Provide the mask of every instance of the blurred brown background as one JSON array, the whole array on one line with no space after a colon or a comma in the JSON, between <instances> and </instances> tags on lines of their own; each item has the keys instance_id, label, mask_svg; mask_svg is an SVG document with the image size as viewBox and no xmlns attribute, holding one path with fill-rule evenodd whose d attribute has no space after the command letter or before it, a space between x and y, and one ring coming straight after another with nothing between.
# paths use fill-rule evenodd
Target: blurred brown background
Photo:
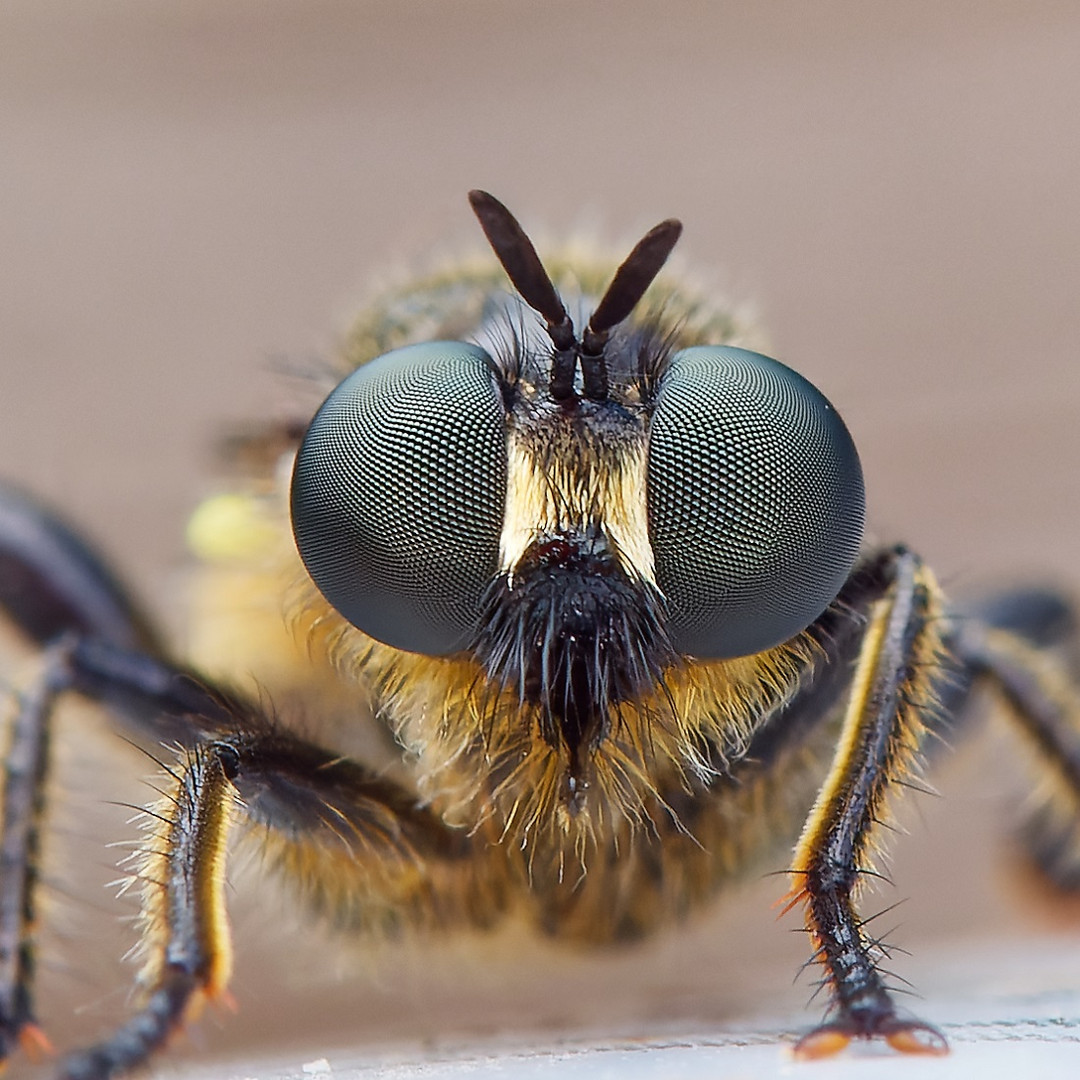
<instances>
[{"instance_id":1,"label":"blurred brown background","mask_svg":"<svg viewBox=\"0 0 1080 1080\"><path fill-rule=\"evenodd\" d=\"M276 360L329 354L368 281L477 236L463 193L475 185L492 190L534 230L560 236L580 224L612 240L630 239L667 214L686 222L681 260L761 312L776 354L819 384L843 413L864 455L873 535L915 545L956 592L1018 573L1078 590L1080 415L1080 11L1074 3L819 0L809 3L392 2L241 0L148 4L140 0L4 0L0 23L0 473L62 506L110 550L172 627L185 514L208 486L209 442L225 423L277 408L286 387L270 372ZM971 764L951 768L985 784L919 810L897 870L913 900L903 943L938 941L1016 910L986 865L1001 849L972 840L959 823L998 815L1008 781ZM717 1018L747 996L733 991L693 999L704 1017ZM373 1005L376 1031L416 1033L429 1022L406 1008L386 1028ZM721 936L719 922L668 968L674 987L694 951ZM910 852L953 828L962 830L936 857ZM244 948L264 934L258 916L240 924ZM748 962L736 949L711 962L712 973ZM775 984L799 1007L782 964ZM528 1022L567 1019L558 1006ZM212 1043L244 1037L233 1024Z\"/></svg>"}]
</instances>

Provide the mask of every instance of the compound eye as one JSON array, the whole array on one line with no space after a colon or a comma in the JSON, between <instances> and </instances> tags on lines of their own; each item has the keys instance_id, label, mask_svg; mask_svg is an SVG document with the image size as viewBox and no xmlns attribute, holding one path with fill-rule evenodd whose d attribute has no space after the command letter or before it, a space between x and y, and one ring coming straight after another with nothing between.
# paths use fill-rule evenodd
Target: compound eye
<instances>
[{"instance_id":1,"label":"compound eye","mask_svg":"<svg viewBox=\"0 0 1080 1080\"><path fill-rule=\"evenodd\" d=\"M647 499L657 584L666 598L671 631L678 648L688 655L717 659L753 654L789 639L813 622L837 595L859 554L865 506L862 471L852 439L835 409L810 382L775 360L737 347L691 347L675 354L657 392L650 432Z\"/></svg>"},{"instance_id":2,"label":"compound eye","mask_svg":"<svg viewBox=\"0 0 1080 1080\"><path fill-rule=\"evenodd\" d=\"M505 499L506 450L505 418L493 362L485 350L460 342L436 342L404 347L381 356L353 372L326 399L308 429L295 463L291 496L294 535L301 558L322 594L347 620L372 637L399 649L441 656L464 647L475 630L482 592L496 573Z\"/></svg>"}]
</instances>

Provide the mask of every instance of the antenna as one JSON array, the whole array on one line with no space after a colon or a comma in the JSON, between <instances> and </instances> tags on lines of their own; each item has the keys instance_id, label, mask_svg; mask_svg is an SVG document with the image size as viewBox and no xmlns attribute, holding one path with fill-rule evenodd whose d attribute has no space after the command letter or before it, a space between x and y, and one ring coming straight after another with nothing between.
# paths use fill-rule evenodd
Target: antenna
<instances>
[{"instance_id":1,"label":"antenna","mask_svg":"<svg viewBox=\"0 0 1080 1080\"><path fill-rule=\"evenodd\" d=\"M582 366L584 396L592 401L604 401L608 395L608 380L604 353L612 329L629 316L668 258L683 230L679 220L667 219L649 231L622 262L589 321L581 341L576 336L571 319L533 245L517 220L500 201L480 189L469 192L469 201L492 248L518 293L545 320L546 330L555 347L549 388L554 400L565 401L574 397L573 380L579 358Z\"/></svg>"}]
</instances>

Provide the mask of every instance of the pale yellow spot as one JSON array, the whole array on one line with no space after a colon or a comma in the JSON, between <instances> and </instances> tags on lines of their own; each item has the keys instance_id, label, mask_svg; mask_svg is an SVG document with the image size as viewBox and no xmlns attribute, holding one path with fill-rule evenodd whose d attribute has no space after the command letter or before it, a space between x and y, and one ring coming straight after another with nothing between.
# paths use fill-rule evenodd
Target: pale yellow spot
<instances>
[{"instance_id":1,"label":"pale yellow spot","mask_svg":"<svg viewBox=\"0 0 1080 1080\"><path fill-rule=\"evenodd\" d=\"M189 548L198 558L211 562L246 560L278 549L280 542L280 523L260 499L252 496L230 493L213 496L205 500L195 511L188 524L186 537Z\"/></svg>"}]
</instances>

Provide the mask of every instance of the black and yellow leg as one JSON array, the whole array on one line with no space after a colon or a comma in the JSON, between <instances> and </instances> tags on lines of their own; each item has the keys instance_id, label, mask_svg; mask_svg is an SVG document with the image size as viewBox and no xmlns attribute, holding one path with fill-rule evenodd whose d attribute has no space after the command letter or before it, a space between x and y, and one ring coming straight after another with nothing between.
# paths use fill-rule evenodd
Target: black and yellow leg
<instances>
[{"instance_id":1,"label":"black and yellow leg","mask_svg":"<svg viewBox=\"0 0 1080 1080\"><path fill-rule=\"evenodd\" d=\"M139 1066L197 1013L204 1002L223 996L231 973L231 944L224 898L226 844L233 824L255 824L262 844L302 880L311 900L342 923L383 923L387 917L481 923L490 921L499 906L495 895L475 880L470 838L446 828L438 818L419 807L411 794L352 761L342 759L249 717L243 730L188 751L170 771L174 782L150 815L153 826L136 879L142 883L144 964L140 978L142 1006L129 1021L99 1044L67 1057L59 1071L64 1080L106 1080Z\"/></svg>"},{"instance_id":2,"label":"black and yellow leg","mask_svg":"<svg viewBox=\"0 0 1080 1080\"><path fill-rule=\"evenodd\" d=\"M0 1068L17 1043L32 1049L48 1046L33 1019L34 942L46 779L48 771L50 718L56 695L73 687L79 664L72 659L82 649L93 651L95 642L120 654L127 648L151 655L160 650L156 633L100 558L65 523L34 500L10 488L0 487L0 610L27 639L42 645L42 668L35 680L10 699L8 741L2 778L0 849ZM178 724L164 733L177 735ZM144 716L154 715L152 704Z\"/></svg>"},{"instance_id":3,"label":"black and yellow leg","mask_svg":"<svg viewBox=\"0 0 1080 1080\"><path fill-rule=\"evenodd\" d=\"M132 728L150 742L184 732L187 746L207 736L208 732L234 732L240 724L255 730L266 723L199 685L193 678L153 658L72 632L43 649L41 672L16 700L3 774L2 825L0 832L0 1064L18 1044L31 1051L49 1046L34 1020L33 994L36 916L42 821L45 810L51 721L56 700L63 691L79 690L112 700ZM140 1017L118 1039L120 1057L138 1055L141 1047L153 1048L179 1014L181 999L192 991L186 958L171 968ZM204 820L186 819L197 803L186 789L175 794L177 829L166 838L166 847L186 863L176 880L194 883L204 874L195 859L206 850L212 830ZM190 776L197 779L208 767L202 764ZM195 784L200 790L208 786L201 779ZM147 718L145 729L138 726L141 718ZM181 951L192 952L186 940Z\"/></svg>"},{"instance_id":4,"label":"black and yellow leg","mask_svg":"<svg viewBox=\"0 0 1080 1080\"><path fill-rule=\"evenodd\" d=\"M0 839L0 1068L18 1044L31 1052L49 1045L34 1019L34 993L36 914L40 872L42 818L45 814L51 718L59 694L74 690L107 702L135 738L152 747L164 742L193 748L210 738L234 735L239 729L260 731L269 724L251 710L210 691L191 676L155 658L72 632L44 648L40 672L15 700L2 776Z\"/></svg>"},{"instance_id":5,"label":"black and yellow leg","mask_svg":"<svg viewBox=\"0 0 1080 1080\"><path fill-rule=\"evenodd\" d=\"M89 1049L68 1056L58 1074L65 1080L107 1080L145 1061L197 1009L203 999L218 997L226 986L232 966L229 934L222 896L225 841L235 798L229 775L235 769L234 756L224 749L207 748L194 752L169 797L170 817L161 821L153 853L142 872L148 902L143 915L148 931L144 1002L137 1014L106 1040Z\"/></svg>"},{"instance_id":6,"label":"black and yellow leg","mask_svg":"<svg viewBox=\"0 0 1080 1080\"><path fill-rule=\"evenodd\" d=\"M901 1051L941 1053L947 1049L943 1037L929 1025L899 1017L875 955L875 947L854 905L861 880L874 872L871 862L888 814L887 799L891 791L906 781L918 759L921 743L934 708L934 678L941 672L943 623L939 592L930 574L913 554L900 550L892 553L891 582L869 610L841 734L833 762L797 845L792 868L793 884L789 907L802 905L808 930L832 996L832 1015L826 1023L800 1040L795 1053L810 1058L837 1052L853 1038L882 1037Z\"/></svg>"},{"instance_id":7,"label":"black and yellow leg","mask_svg":"<svg viewBox=\"0 0 1080 1080\"><path fill-rule=\"evenodd\" d=\"M156 754L164 744L180 753L167 794L154 810L145 860L136 875L143 888L142 1006L128 1022L100 1044L66 1058L60 1073L69 1080L97 1080L122 1074L144 1061L206 1001L224 994L232 961L223 894L225 841L233 822L252 822L259 843L303 884L309 900L342 925L402 922L485 924L501 910L505 876L490 875L473 839L421 808L415 795L371 771L287 733L249 702L215 689L163 658L156 636L101 561L68 526L28 498L0 487L0 609L27 638L43 646L43 671L15 704L0 803L4 814L0 839L0 1066L16 1046L46 1046L33 1020L34 931L41 820L45 807L49 734L54 704L61 692L74 692L103 703L132 739Z\"/></svg>"}]
</instances>

